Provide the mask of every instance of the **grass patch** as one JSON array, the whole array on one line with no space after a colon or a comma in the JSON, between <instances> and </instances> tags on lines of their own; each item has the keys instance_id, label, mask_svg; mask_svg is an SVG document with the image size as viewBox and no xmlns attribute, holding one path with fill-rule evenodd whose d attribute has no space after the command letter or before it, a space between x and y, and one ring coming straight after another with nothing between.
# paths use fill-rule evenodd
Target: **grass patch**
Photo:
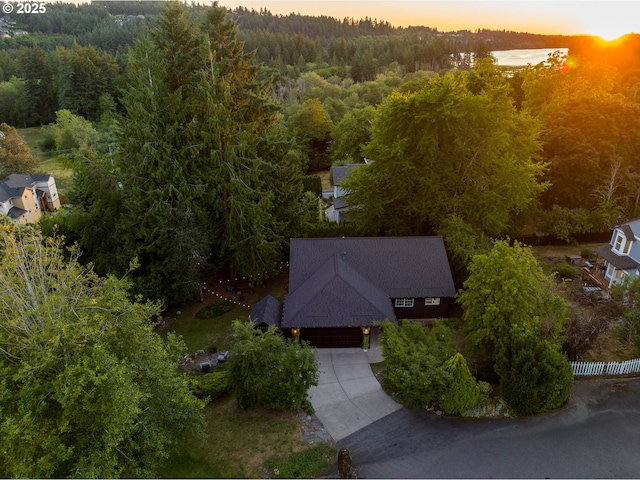
<instances>
[{"instance_id":1,"label":"grass patch","mask_svg":"<svg viewBox=\"0 0 640 480\"><path fill-rule=\"evenodd\" d=\"M41 157L37 170L42 173L46 173L52 175L56 182L56 186L61 196L67 196L69 191L73 184L73 170L66 168L58 156L47 156L45 157Z\"/></svg>"},{"instance_id":2,"label":"grass patch","mask_svg":"<svg viewBox=\"0 0 640 480\"><path fill-rule=\"evenodd\" d=\"M271 470L271 478L312 478L321 475L326 469L332 465L336 449L334 446L326 444L319 444L306 450L291 455L285 458L273 458L267 461L267 465Z\"/></svg>"},{"instance_id":3,"label":"grass patch","mask_svg":"<svg viewBox=\"0 0 640 480\"><path fill-rule=\"evenodd\" d=\"M322 170L313 172L314 175L318 175L321 179L321 182L323 190L332 190L333 188L330 177L331 175L331 170L329 169L327 170Z\"/></svg>"},{"instance_id":4,"label":"grass patch","mask_svg":"<svg viewBox=\"0 0 640 480\"><path fill-rule=\"evenodd\" d=\"M259 407L245 412L238 408L235 397L231 394L224 394L208 404L204 410L206 425L207 438L204 443L188 438L183 439L183 453L172 456L157 473L159 478L264 478L270 475L271 470L267 465L267 461L295 465L300 461L296 455L311 448L301 439L301 412L270 411ZM207 350L213 345L218 350L231 349L233 334L232 321L238 319L245 322L252 308L237 306L232 310L214 318L198 319L197 314L208 304L199 302L182 308L179 314L174 310L167 313L168 324L159 333L165 336L169 331L183 337L189 352L201 349ZM285 291L287 275L273 278L269 284L259 287L255 297L260 298L268 292L275 296ZM309 455L314 459L322 458L321 450L312 447L315 451ZM333 457L313 471L321 472L322 468L331 465ZM216 303L216 299L210 299L206 302Z\"/></svg>"},{"instance_id":5,"label":"grass patch","mask_svg":"<svg viewBox=\"0 0 640 480\"><path fill-rule=\"evenodd\" d=\"M274 458L281 458L284 464L295 464L288 458L309 448L302 440L300 433L300 424L297 414L292 412L273 412L257 409L246 411L238 410L234 396L227 395L209 404L205 410L208 436L204 444L185 442L188 451L180 456L172 458L158 473L160 478L264 478L267 462ZM311 456L317 458L319 454L315 453Z\"/></svg>"},{"instance_id":6,"label":"grass patch","mask_svg":"<svg viewBox=\"0 0 640 480\"><path fill-rule=\"evenodd\" d=\"M209 319L217 317L229 312L235 308L235 304L227 300L220 300L198 311L195 316L198 319Z\"/></svg>"},{"instance_id":7,"label":"grass patch","mask_svg":"<svg viewBox=\"0 0 640 480\"><path fill-rule=\"evenodd\" d=\"M218 351L230 349L232 345L232 335L233 333L232 322L237 319L243 320L247 318L251 310L249 307L240 307L236 306L233 310L214 318L204 319L199 319L192 315L185 313L172 323L161 333L165 334L171 332L182 337L187 346L188 350L192 352L201 349L208 350L211 346L215 346Z\"/></svg>"},{"instance_id":8,"label":"grass patch","mask_svg":"<svg viewBox=\"0 0 640 480\"><path fill-rule=\"evenodd\" d=\"M40 131L42 127L31 127L29 128L17 129L18 134L25 140L30 149L33 156L40 161L35 170L39 173L46 173L52 175L55 179L57 188L60 195L66 196L73 182L73 170L65 167L59 156L40 150L38 143L41 139Z\"/></svg>"}]
</instances>

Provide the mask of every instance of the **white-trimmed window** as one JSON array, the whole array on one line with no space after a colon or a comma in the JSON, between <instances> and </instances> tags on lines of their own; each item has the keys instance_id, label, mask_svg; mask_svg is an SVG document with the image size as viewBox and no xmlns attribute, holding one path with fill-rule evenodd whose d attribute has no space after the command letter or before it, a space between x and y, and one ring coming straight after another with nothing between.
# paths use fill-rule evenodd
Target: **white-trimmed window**
<instances>
[{"instance_id":1,"label":"white-trimmed window","mask_svg":"<svg viewBox=\"0 0 640 480\"><path fill-rule=\"evenodd\" d=\"M395 301L395 307L405 307L409 308L414 307L414 303L415 299L413 298L396 298Z\"/></svg>"},{"instance_id":2,"label":"white-trimmed window","mask_svg":"<svg viewBox=\"0 0 640 480\"><path fill-rule=\"evenodd\" d=\"M622 248L624 243L624 236L622 233L618 232L614 241L613 250L617 251L618 252L622 252Z\"/></svg>"},{"instance_id":3,"label":"white-trimmed window","mask_svg":"<svg viewBox=\"0 0 640 480\"><path fill-rule=\"evenodd\" d=\"M619 253L625 254L625 255L629 253L631 247L632 241L631 239L627 239L622 233L618 232L614 241L613 250Z\"/></svg>"},{"instance_id":4,"label":"white-trimmed window","mask_svg":"<svg viewBox=\"0 0 640 480\"><path fill-rule=\"evenodd\" d=\"M429 297L425 298L425 305L428 306L435 306L440 305L440 298L438 297Z\"/></svg>"},{"instance_id":5,"label":"white-trimmed window","mask_svg":"<svg viewBox=\"0 0 640 480\"><path fill-rule=\"evenodd\" d=\"M605 276L612 279L615 273L615 267L611 264L609 263L607 267L606 274Z\"/></svg>"}]
</instances>

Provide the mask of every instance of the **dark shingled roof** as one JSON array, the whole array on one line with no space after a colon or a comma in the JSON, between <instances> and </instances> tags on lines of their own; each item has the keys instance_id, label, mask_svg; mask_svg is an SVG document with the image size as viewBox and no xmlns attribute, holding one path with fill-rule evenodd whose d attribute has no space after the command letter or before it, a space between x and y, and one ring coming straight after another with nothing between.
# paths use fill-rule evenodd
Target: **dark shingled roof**
<instances>
[{"instance_id":1,"label":"dark shingled roof","mask_svg":"<svg viewBox=\"0 0 640 480\"><path fill-rule=\"evenodd\" d=\"M26 210L25 210L15 206L10 209L9 208L8 215L9 217L14 220L21 217L22 215L26 213Z\"/></svg>"},{"instance_id":2,"label":"dark shingled roof","mask_svg":"<svg viewBox=\"0 0 640 480\"><path fill-rule=\"evenodd\" d=\"M631 241L635 240L635 236L634 233L631 228L628 224L623 224L617 227L618 228L624 233L624 234L627 239Z\"/></svg>"},{"instance_id":3,"label":"dark shingled roof","mask_svg":"<svg viewBox=\"0 0 640 480\"><path fill-rule=\"evenodd\" d=\"M32 175L16 174L11 174L4 179L0 184L0 201L3 202L11 198L20 197L25 187L31 187L36 182L49 180L50 176L49 174L36 174Z\"/></svg>"},{"instance_id":4,"label":"dark shingled roof","mask_svg":"<svg viewBox=\"0 0 640 480\"><path fill-rule=\"evenodd\" d=\"M456 293L442 237L371 237L360 238L291 239L289 291L284 308L283 327L303 327L301 321L311 326L359 326L371 324L355 323L364 317L371 316L373 321L394 318L390 299L402 297L453 297ZM326 317L326 322L319 323L321 317Z\"/></svg>"},{"instance_id":5,"label":"dark shingled roof","mask_svg":"<svg viewBox=\"0 0 640 480\"><path fill-rule=\"evenodd\" d=\"M10 199L21 195L21 192L15 193L14 189L12 189L5 185L4 182L0 182L0 202L4 202Z\"/></svg>"},{"instance_id":6,"label":"dark shingled roof","mask_svg":"<svg viewBox=\"0 0 640 480\"><path fill-rule=\"evenodd\" d=\"M299 327L351 327L373 325L374 320L382 320L386 318L397 321L388 295L364 277L339 255L334 254L305 281L287 296L282 324L282 328Z\"/></svg>"},{"instance_id":7,"label":"dark shingled roof","mask_svg":"<svg viewBox=\"0 0 640 480\"><path fill-rule=\"evenodd\" d=\"M349 164L345 166L333 166L332 169L333 185L339 186L341 181L346 177L351 170L365 164Z\"/></svg>"},{"instance_id":8,"label":"dark shingled roof","mask_svg":"<svg viewBox=\"0 0 640 480\"><path fill-rule=\"evenodd\" d=\"M339 197L334 199L333 203L335 211L336 210L341 210L348 207L348 203L343 200L342 197Z\"/></svg>"},{"instance_id":9,"label":"dark shingled roof","mask_svg":"<svg viewBox=\"0 0 640 480\"><path fill-rule=\"evenodd\" d=\"M613 252L611 244L607 244L595 250L598 255L614 266L617 270L631 270L636 268L640 268L640 264L636 261L630 257L626 255L619 255Z\"/></svg>"},{"instance_id":10,"label":"dark shingled roof","mask_svg":"<svg viewBox=\"0 0 640 480\"><path fill-rule=\"evenodd\" d=\"M282 316L282 303L271 295L267 295L254 305L251 311L250 318L255 326L262 324L279 327Z\"/></svg>"}]
</instances>

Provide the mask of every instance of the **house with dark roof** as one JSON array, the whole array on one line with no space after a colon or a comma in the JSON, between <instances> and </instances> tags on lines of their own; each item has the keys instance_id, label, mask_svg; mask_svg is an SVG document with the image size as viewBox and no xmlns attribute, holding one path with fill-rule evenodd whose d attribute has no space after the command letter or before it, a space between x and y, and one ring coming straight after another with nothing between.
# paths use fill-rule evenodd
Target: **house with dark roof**
<instances>
[{"instance_id":1,"label":"house with dark roof","mask_svg":"<svg viewBox=\"0 0 640 480\"><path fill-rule=\"evenodd\" d=\"M352 347L361 345L363 337L373 327L375 322L387 319L395 323L400 319L431 319L448 317L449 307L456 292L443 240L439 237L372 237L368 238L339 238L291 239L289 289L284 303L280 328L318 347Z\"/></svg>"},{"instance_id":2,"label":"house with dark roof","mask_svg":"<svg viewBox=\"0 0 640 480\"><path fill-rule=\"evenodd\" d=\"M638 218L615 226L611 238L610 243L596 249L597 254L605 260L605 270L604 275L609 287L622 281L626 276L631 275L638 276L640 269L640 218Z\"/></svg>"},{"instance_id":3,"label":"house with dark roof","mask_svg":"<svg viewBox=\"0 0 640 480\"><path fill-rule=\"evenodd\" d=\"M341 184L342 182L352 170L365 164L349 164L344 166L333 166L331 170L333 186L333 203L325 211L325 217L331 221L340 222L344 217L349 206L343 198L346 192Z\"/></svg>"},{"instance_id":4,"label":"house with dark roof","mask_svg":"<svg viewBox=\"0 0 640 480\"><path fill-rule=\"evenodd\" d=\"M0 212L10 217L16 224L31 223L37 222L42 216L44 211L49 211L53 212L60 208L60 201L54 177L47 174L26 175L20 174L11 174L0 183Z\"/></svg>"}]
</instances>

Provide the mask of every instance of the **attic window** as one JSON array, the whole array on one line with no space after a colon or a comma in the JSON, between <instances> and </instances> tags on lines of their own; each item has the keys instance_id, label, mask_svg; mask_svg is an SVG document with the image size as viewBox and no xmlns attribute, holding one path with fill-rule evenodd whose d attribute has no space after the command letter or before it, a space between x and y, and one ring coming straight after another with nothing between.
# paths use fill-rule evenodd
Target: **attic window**
<instances>
[{"instance_id":1,"label":"attic window","mask_svg":"<svg viewBox=\"0 0 640 480\"><path fill-rule=\"evenodd\" d=\"M395 307L402 307L409 308L414 307L414 303L415 299L413 298L396 298L395 301Z\"/></svg>"},{"instance_id":2,"label":"attic window","mask_svg":"<svg viewBox=\"0 0 640 480\"><path fill-rule=\"evenodd\" d=\"M616 236L613 248L613 250L624 254L628 254L631 246L632 240L626 238L622 233L618 233Z\"/></svg>"},{"instance_id":3,"label":"attic window","mask_svg":"<svg viewBox=\"0 0 640 480\"><path fill-rule=\"evenodd\" d=\"M619 233L618 233L616 237L614 246L614 250L621 251L621 249L623 242L623 235Z\"/></svg>"}]
</instances>

